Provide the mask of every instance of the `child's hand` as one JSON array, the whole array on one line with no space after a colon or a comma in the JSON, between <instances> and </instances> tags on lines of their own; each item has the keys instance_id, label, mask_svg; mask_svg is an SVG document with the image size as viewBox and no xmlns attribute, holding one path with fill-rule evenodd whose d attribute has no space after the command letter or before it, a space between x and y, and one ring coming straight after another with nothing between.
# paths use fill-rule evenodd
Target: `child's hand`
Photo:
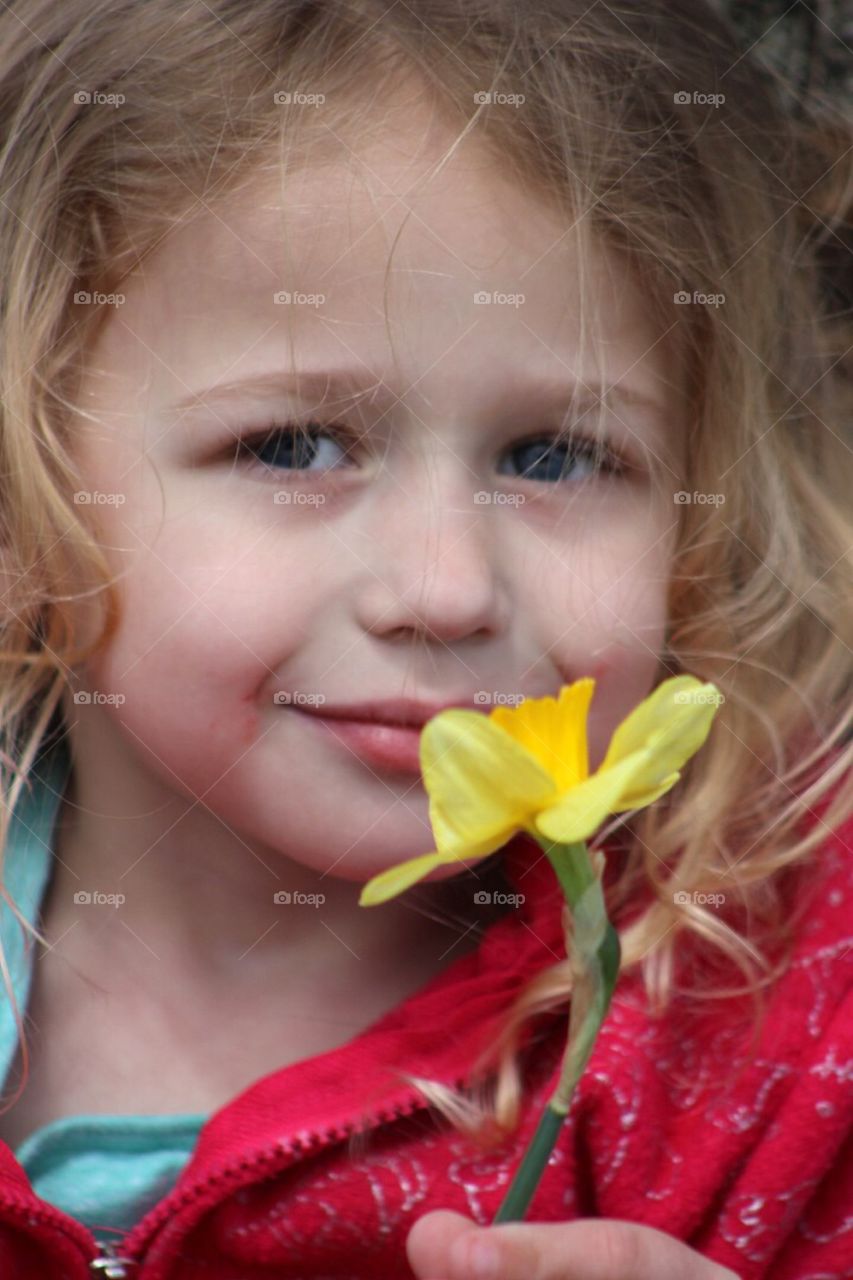
<instances>
[{"instance_id":1,"label":"child's hand","mask_svg":"<svg viewBox=\"0 0 853 1280\"><path fill-rule=\"evenodd\" d=\"M420 1280L521 1280L740 1280L734 1272L703 1257L682 1242L657 1229L628 1221L609 1219L584 1219L568 1223L507 1223L482 1228L459 1213L438 1209L422 1216L412 1228L407 1239L408 1261ZM484 1270L478 1250L489 1243L496 1250L493 1268Z\"/></svg>"}]
</instances>

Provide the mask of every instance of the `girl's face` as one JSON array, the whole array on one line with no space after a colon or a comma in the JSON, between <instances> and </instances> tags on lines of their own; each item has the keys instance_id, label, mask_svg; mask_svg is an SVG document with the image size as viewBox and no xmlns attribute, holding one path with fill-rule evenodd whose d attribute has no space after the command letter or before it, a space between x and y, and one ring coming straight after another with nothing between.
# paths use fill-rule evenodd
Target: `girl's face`
<instances>
[{"instance_id":1,"label":"girl's face","mask_svg":"<svg viewBox=\"0 0 853 1280\"><path fill-rule=\"evenodd\" d=\"M420 184L432 159L394 138L341 156L340 162L286 180L260 178L254 195L209 208L166 238L129 279L88 358L75 440L83 489L120 577L123 620L107 650L79 673L93 700L65 705L80 769L98 762L100 785L132 803L152 785L202 803L240 837L342 878L361 882L396 861L434 848L420 776L367 763L299 708L310 698L335 706L375 699L472 700L487 712L499 696L543 696L588 673L598 679L590 719L591 768L599 764L614 726L653 686L664 632L667 579L677 513L674 451L680 413L665 336L650 326L643 296L603 250L584 257L587 320L598 349L580 350L579 243L542 203L502 179L478 151L460 148L438 176ZM588 445L548 447L566 414L572 383L615 390L604 424L608 445L630 468L595 470ZM284 432L251 452L237 447L271 426L305 419L334 427L302 442ZM594 414L573 413L580 433L593 429ZM663 485L653 485L649 463L663 464Z\"/></svg>"}]
</instances>

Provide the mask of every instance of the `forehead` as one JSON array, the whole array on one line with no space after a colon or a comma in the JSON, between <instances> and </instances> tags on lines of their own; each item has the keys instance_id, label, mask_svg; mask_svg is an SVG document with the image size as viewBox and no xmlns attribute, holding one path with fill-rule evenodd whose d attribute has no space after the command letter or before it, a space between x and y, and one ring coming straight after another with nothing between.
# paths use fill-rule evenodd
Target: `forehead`
<instances>
[{"instance_id":1,"label":"forehead","mask_svg":"<svg viewBox=\"0 0 853 1280\"><path fill-rule=\"evenodd\" d=\"M233 301L254 303L270 291L298 281L303 292L323 293L327 308L355 306L365 322L378 317L366 309L379 300L405 307L409 321L418 308L455 300L474 320L475 295L486 285L506 284L503 293L523 294L521 320L536 306L540 321L566 314L577 322L582 300L589 320L606 329L610 340L631 336L645 310L619 262L608 254L584 218L575 224L534 193L521 190L479 146L463 146L435 173L435 157L412 155L396 138L355 150L343 147L336 160L288 174L262 169L249 187L204 215L171 244L173 267L205 273L213 288L226 281Z\"/></svg>"},{"instance_id":2,"label":"forehead","mask_svg":"<svg viewBox=\"0 0 853 1280\"><path fill-rule=\"evenodd\" d=\"M419 382L424 393L455 395L474 370L512 380L514 370L547 370L551 380L572 375L582 381L615 383L630 373L632 384L651 396L669 391L666 336L650 326L644 298L618 259L594 237L586 219L575 226L548 201L507 178L483 146L467 138L441 163L453 134L419 126L416 116L354 147L341 138L332 152L326 144L320 162L292 170L275 163L259 164L236 193L207 206L170 234L128 279L122 319L138 343L130 358L144 362L149 385L173 398L214 379L212 372L253 372L253 362L341 366L342 362L361 364L381 381L392 364L405 388Z\"/></svg>"}]
</instances>

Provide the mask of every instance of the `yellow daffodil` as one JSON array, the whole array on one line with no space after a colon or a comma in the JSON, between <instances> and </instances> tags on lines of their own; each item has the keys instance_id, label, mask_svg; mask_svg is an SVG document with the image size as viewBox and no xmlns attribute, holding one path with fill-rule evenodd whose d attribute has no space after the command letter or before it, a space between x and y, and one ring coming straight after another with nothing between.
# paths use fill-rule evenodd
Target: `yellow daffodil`
<instances>
[{"instance_id":1,"label":"yellow daffodil","mask_svg":"<svg viewBox=\"0 0 853 1280\"><path fill-rule=\"evenodd\" d=\"M591 776L588 769L587 716L596 681L588 676L562 688L557 696L523 700L516 708L498 707L488 713L448 708L425 723L420 740L420 764L430 802L429 815L437 850L408 860L375 876L362 889L359 905L375 905L399 894L440 865L480 858L498 850L520 829L538 839L567 845L588 839L608 815L649 805L678 782L681 767L702 746L722 697L714 685L685 674L665 680L616 727L601 765Z\"/></svg>"}]
</instances>

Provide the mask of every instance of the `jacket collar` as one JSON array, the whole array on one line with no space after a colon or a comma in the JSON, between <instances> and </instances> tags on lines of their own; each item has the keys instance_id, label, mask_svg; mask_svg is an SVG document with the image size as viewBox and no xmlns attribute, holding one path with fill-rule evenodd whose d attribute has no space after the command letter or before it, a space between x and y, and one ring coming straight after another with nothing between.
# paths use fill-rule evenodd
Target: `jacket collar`
<instances>
[{"instance_id":1,"label":"jacket collar","mask_svg":"<svg viewBox=\"0 0 853 1280\"><path fill-rule=\"evenodd\" d=\"M477 1059L500 1027L513 1000L537 972L566 957L562 926L563 895L541 847L527 833L519 833L503 848L501 865L512 891L524 896L519 906L489 926L478 949L459 958L418 991L341 1047L290 1065L261 1078L212 1115L202 1129L193 1154L172 1192L127 1235L121 1251L126 1254L156 1258L154 1275L166 1274L180 1238L217 1204L235 1192L358 1132L428 1107L428 1101L420 1091L395 1076L395 1070L462 1088L470 1084ZM616 875L622 850L614 843L603 847L608 855L604 884ZM153 1239L168 1220L168 1231L158 1240Z\"/></svg>"}]
</instances>

